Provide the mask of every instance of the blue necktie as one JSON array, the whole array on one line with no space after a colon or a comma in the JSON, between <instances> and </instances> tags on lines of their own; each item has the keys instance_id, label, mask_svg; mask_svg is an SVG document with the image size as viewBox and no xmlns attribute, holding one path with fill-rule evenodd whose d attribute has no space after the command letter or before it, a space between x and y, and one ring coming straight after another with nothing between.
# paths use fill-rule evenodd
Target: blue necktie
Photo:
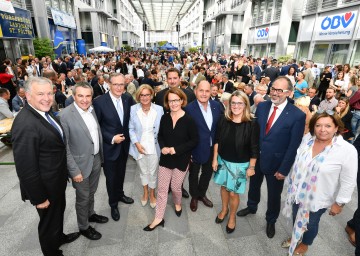
<instances>
[{"instance_id":1,"label":"blue necktie","mask_svg":"<svg viewBox=\"0 0 360 256\"><path fill-rule=\"evenodd\" d=\"M46 112L45 115L48 121L59 133L62 139L63 139L62 132L61 133L60 129L55 123L52 119L51 117L50 119L50 115Z\"/></svg>"},{"instance_id":2,"label":"blue necktie","mask_svg":"<svg viewBox=\"0 0 360 256\"><path fill-rule=\"evenodd\" d=\"M121 121L122 126L123 124L123 111L121 106L120 105L120 99L116 99L116 104L117 102L116 107L116 109L118 114Z\"/></svg>"}]
</instances>

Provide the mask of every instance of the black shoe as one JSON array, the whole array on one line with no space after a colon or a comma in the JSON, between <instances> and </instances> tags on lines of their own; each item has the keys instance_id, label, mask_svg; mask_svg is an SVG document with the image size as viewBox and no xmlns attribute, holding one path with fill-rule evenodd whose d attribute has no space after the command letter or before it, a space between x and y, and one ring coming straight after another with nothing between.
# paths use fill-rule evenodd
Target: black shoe
<instances>
[{"instance_id":1,"label":"black shoe","mask_svg":"<svg viewBox=\"0 0 360 256\"><path fill-rule=\"evenodd\" d=\"M175 212L178 217L180 217L182 213L182 209L181 208L178 212L175 207Z\"/></svg>"},{"instance_id":2,"label":"black shoe","mask_svg":"<svg viewBox=\"0 0 360 256\"><path fill-rule=\"evenodd\" d=\"M107 223L109 219L107 217L96 214L94 214L89 217L89 222L102 223L100 224Z\"/></svg>"},{"instance_id":3,"label":"black shoe","mask_svg":"<svg viewBox=\"0 0 360 256\"><path fill-rule=\"evenodd\" d=\"M117 207L112 207L111 210L111 215L114 221L118 221L120 219L120 215L119 211Z\"/></svg>"},{"instance_id":4,"label":"black shoe","mask_svg":"<svg viewBox=\"0 0 360 256\"><path fill-rule=\"evenodd\" d=\"M98 240L103 236L93 228L90 225L89 228L85 230L80 230L81 235L82 235L91 240Z\"/></svg>"},{"instance_id":5,"label":"black shoe","mask_svg":"<svg viewBox=\"0 0 360 256\"><path fill-rule=\"evenodd\" d=\"M124 203L127 204L133 204L134 202L135 201L131 198L124 195L121 197L120 197L119 201Z\"/></svg>"},{"instance_id":6,"label":"black shoe","mask_svg":"<svg viewBox=\"0 0 360 256\"><path fill-rule=\"evenodd\" d=\"M275 224L273 223L267 223L266 232L268 238L273 238L275 234Z\"/></svg>"},{"instance_id":7,"label":"black shoe","mask_svg":"<svg viewBox=\"0 0 360 256\"><path fill-rule=\"evenodd\" d=\"M182 197L185 198L189 198L189 194L182 186Z\"/></svg>"},{"instance_id":8,"label":"black shoe","mask_svg":"<svg viewBox=\"0 0 360 256\"><path fill-rule=\"evenodd\" d=\"M145 231L152 231L158 227L159 226L165 227L164 226L164 222L165 224L164 218L161 222L152 228L149 226L152 224L150 224L143 229Z\"/></svg>"},{"instance_id":9,"label":"black shoe","mask_svg":"<svg viewBox=\"0 0 360 256\"><path fill-rule=\"evenodd\" d=\"M232 228L229 228L227 225L226 228L226 232L229 234L234 232L235 228L236 227Z\"/></svg>"},{"instance_id":10,"label":"black shoe","mask_svg":"<svg viewBox=\"0 0 360 256\"><path fill-rule=\"evenodd\" d=\"M215 220L215 223L219 224L223 222L227 215L228 215L229 211L228 210L224 217L225 218L221 219L218 217L218 214Z\"/></svg>"},{"instance_id":11,"label":"black shoe","mask_svg":"<svg viewBox=\"0 0 360 256\"><path fill-rule=\"evenodd\" d=\"M247 216L249 214L254 214L257 212L252 210L248 207L245 208L237 212L237 216L242 217Z\"/></svg>"},{"instance_id":12,"label":"black shoe","mask_svg":"<svg viewBox=\"0 0 360 256\"><path fill-rule=\"evenodd\" d=\"M61 245L68 243L70 243L74 241L78 238L79 238L80 234L79 232L74 232L76 233L72 233L65 235L64 233L62 240Z\"/></svg>"}]
</instances>

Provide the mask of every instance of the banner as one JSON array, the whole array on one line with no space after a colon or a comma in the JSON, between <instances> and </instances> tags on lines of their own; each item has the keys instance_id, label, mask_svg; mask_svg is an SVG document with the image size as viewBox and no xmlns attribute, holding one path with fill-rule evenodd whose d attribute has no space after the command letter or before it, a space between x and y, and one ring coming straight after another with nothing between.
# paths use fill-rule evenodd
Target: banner
<instances>
[{"instance_id":1,"label":"banner","mask_svg":"<svg viewBox=\"0 0 360 256\"><path fill-rule=\"evenodd\" d=\"M0 11L0 37L19 38L34 38L32 23L31 19L31 15L29 11L14 7L15 13L11 14L6 12Z\"/></svg>"},{"instance_id":2,"label":"banner","mask_svg":"<svg viewBox=\"0 0 360 256\"><path fill-rule=\"evenodd\" d=\"M61 57L61 53L62 53L64 37L61 31L56 30L55 32L54 39L54 51L56 55L57 59L59 57Z\"/></svg>"},{"instance_id":3,"label":"banner","mask_svg":"<svg viewBox=\"0 0 360 256\"><path fill-rule=\"evenodd\" d=\"M75 20L73 16L67 13L51 8L51 11L53 19L54 24L57 25L64 27L75 29L76 29L76 25Z\"/></svg>"}]
</instances>

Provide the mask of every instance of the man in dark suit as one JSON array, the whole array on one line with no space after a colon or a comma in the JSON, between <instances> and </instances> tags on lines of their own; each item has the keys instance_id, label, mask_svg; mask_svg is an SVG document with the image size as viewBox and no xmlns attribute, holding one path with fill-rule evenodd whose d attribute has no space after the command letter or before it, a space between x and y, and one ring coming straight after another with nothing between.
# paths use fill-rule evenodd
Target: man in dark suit
<instances>
[{"instance_id":1,"label":"man in dark suit","mask_svg":"<svg viewBox=\"0 0 360 256\"><path fill-rule=\"evenodd\" d=\"M24 87L17 86L19 87L16 88L17 94L12 100L12 105L13 111L18 112L25 106L25 91Z\"/></svg>"},{"instance_id":2,"label":"man in dark suit","mask_svg":"<svg viewBox=\"0 0 360 256\"><path fill-rule=\"evenodd\" d=\"M147 84L151 86L153 88L154 88L163 84L162 82L156 82L152 79L152 75L150 71L146 71L145 73L145 77L142 79L141 84Z\"/></svg>"},{"instance_id":3,"label":"man in dark suit","mask_svg":"<svg viewBox=\"0 0 360 256\"><path fill-rule=\"evenodd\" d=\"M99 76L98 79L98 81L93 88L94 91L93 98L95 98L104 94L105 94L105 88L103 87L104 83L104 81L105 81L103 76Z\"/></svg>"},{"instance_id":4,"label":"man in dark suit","mask_svg":"<svg viewBox=\"0 0 360 256\"><path fill-rule=\"evenodd\" d=\"M28 103L19 113L14 121L12 129L12 135L13 151L16 169L20 182L21 195L23 200L29 200L37 209L40 219L38 230L39 239L42 251L45 256L59 256L63 255L59 248L62 244L71 242L79 237L79 233L73 233L66 236L63 232L64 211L66 203L65 194L67 183L66 144L65 143L66 139L62 128L55 116L49 111L53 102L53 90L51 81L44 78L33 77L28 80L25 85L26 96Z\"/></svg>"},{"instance_id":5,"label":"man in dark suit","mask_svg":"<svg viewBox=\"0 0 360 256\"><path fill-rule=\"evenodd\" d=\"M104 163L103 167L106 178L106 185L109 198L109 204L111 208L111 216L117 222L120 218L120 214L118 208L118 201L128 204L134 203L134 200L124 194L123 186L130 143L129 131L130 107L135 104L134 100L129 94L125 94L125 77L120 73L114 73L110 75L109 83L110 91L94 100L94 106L101 129L102 133L103 141Z\"/></svg>"},{"instance_id":6,"label":"man in dark suit","mask_svg":"<svg viewBox=\"0 0 360 256\"><path fill-rule=\"evenodd\" d=\"M67 87L68 88L76 84L75 83L75 82L72 71L68 71L67 73L67 77L65 79L65 83Z\"/></svg>"},{"instance_id":7,"label":"man in dark suit","mask_svg":"<svg viewBox=\"0 0 360 256\"><path fill-rule=\"evenodd\" d=\"M253 73L255 76L256 74L256 78L259 82L261 78L261 74L263 70L262 71L261 65L262 67L262 62L260 58L259 57L256 61Z\"/></svg>"},{"instance_id":8,"label":"man in dark suit","mask_svg":"<svg viewBox=\"0 0 360 256\"><path fill-rule=\"evenodd\" d=\"M250 102L250 108L254 103L254 97L256 94L256 92L254 90L254 85L252 84L247 84L244 89L244 91L248 97Z\"/></svg>"},{"instance_id":9,"label":"man in dark suit","mask_svg":"<svg viewBox=\"0 0 360 256\"><path fill-rule=\"evenodd\" d=\"M287 99L293 89L291 81L286 77L281 76L275 80L271 89L271 101L267 101L259 103L256 113L256 117L260 127L260 155L255 167L255 175L250 178L250 183L248 197L247 208L241 210L236 214L241 217L256 213L258 204L260 201L260 193L261 187L264 177L266 178L268 195L266 218L267 224L266 231L267 237L272 238L275 234L275 224L280 212L281 199L281 195L285 178L288 174L295 158L297 149L301 142L305 125L305 114L300 110L288 102Z\"/></svg>"},{"instance_id":10,"label":"man in dark suit","mask_svg":"<svg viewBox=\"0 0 360 256\"><path fill-rule=\"evenodd\" d=\"M179 87L179 89L181 84L180 79L180 72L178 69L174 68L169 68L166 74L167 78L168 88L166 88L157 93L154 100L155 104L159 105L164 107L164 98L165 94L169 89L170 88ZM187 102L190 103L196 99L194 92L192 90L181 88L187 97ZM187 191L182 187L182 196L185 198L189 198L189 195ZM164 112L168 112L169 110L164 108Z\"/></svg>"},{"instance_id":11,"label":"man in dark suit","mask_svg":"<svg viewBox=\"0 0 360 256\"><path fill-rule=\"evenodd\" d=\"M311 112L314 111L313 107L314 105L318 107L319 106L321 101L319 97L317 95L317 89L315 88L309 88L307 93L310 98L310 102L309 109Z\"/></svg>"},{"instance_id":12,"label":"man in dark suit","mask_svg":"<svg viewBox=\"0 0 360 256\"><path fill-rule=\"evenodd\" d=\"M90 240L97 240L101 238L101 234L88 224L89 222L104 223L108 222L108 218L95 213L94 206L94 198L98 185L100 176L103 153L102 136L95 112L91 106L92 100L93 88L87 82L80 82L73 88L73 94L75 102L58 114L67 139L67 165L70 178L71 176L73 186L76 191L76 203L75 205L77 217L77 221L80 233Z\"/></svg>"},{"instance_id":13,"label":"man in dark suit","mask_svg":"<svg viewBox=\"0 0 360 256\"><path fill-rule=\"evenodd\" d=\"M279 75L279 72L277 68L276 67L277 62L278 61L274 60L270 63L272 64L269 66L264 70L263 71L262 76L269 77L271 82L270 81L269 87L273 86L272 85L272 84Z\"/></svg>"},{"instance_id":14,"label":"man in dark suit","mask_svg":"<svg viewBox=\"0 0 360 256\"><path fill-rule=\"evenodd\" d=\"M213 171L212 166L213 150L213 146L215 139L215 135L217 124L221 114L221 108L220 103L213 101L209 101L210 97L210 84L205 80L204 80L199 82L199 83L195 90L197 99L186 106L185 109L186 113L190 115L195 122L198 129L199 138L199 142L192 152L192 160L189 167L189 185L191 198L190 208L194 213L197 209L199 200L203 202L206 207L213 207L213 203L206 197L206 194ZM201 169L200 179L199 177L200 167Z\"/></svg>"},{"instance_id":15,"label":"man in dark suit","mask_svg":"<svg viewBox=\"0 0 360 256\"><path fill-rule=\"evenodd\" d=\"M61 74L59 73L67 74L67 66L62 57L59 57L58 60L58 66L59 64L58 73Z\"/></svg>"},{"instance_id":16,"label":"man in dark suit","mask_svg":"<svg viewBox=\"0 0 360 256\"><path fill-rule=\"evenodd\" d=\"M89 84L93 87L97 84L98 80L98 78L96 74L96 71L94 70L90 70L87 72L88 80Z\"/></svg>"},{"instance_id":17,"label":"man in dark suit","mask_svg":"<svg viewBox=\"0 0 360 256\"><path fill-rule=\"evenodd\" d=\"M222 93L225 92L231 93L235 91L234 85L233 83L229 81L228 75L224 74L222 77L222 83L221 81L222 86L221 91Z\"/></svg>"},{"instance_id":18,"label":"man in dark suit","mask_svg":"<svg viewBox=\"0 0 360 256\"><path fill-rule=\"evenodd\" d=\"M218 95L219 89L219 88L218 84L214 84L212 85L211 86L210 95L210 99L215 101L220 102L220 99Z\"/></svg>"}]
</instances>

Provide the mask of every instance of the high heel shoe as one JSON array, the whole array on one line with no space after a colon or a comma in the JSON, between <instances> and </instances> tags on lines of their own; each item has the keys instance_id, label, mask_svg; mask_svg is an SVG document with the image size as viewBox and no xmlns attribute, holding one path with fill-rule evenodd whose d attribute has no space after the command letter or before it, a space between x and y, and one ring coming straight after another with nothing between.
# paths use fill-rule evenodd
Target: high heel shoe
<instances>
[{"instance_id":1,"label":"high heel shoe","mask_svg":"<svg viewBox=\"0 0 360 256\"><path fill-rule=\"evenodd\" d=\"M218 217L218 214L215 220L215 223L219 224L222 223L228 214L229 211L228 210L224 217L225 218L221 219Z\"/></svg>"},{"instance_id":2,"label":"high heel shoe","mask_svg":"<svg viewBox=\"0 0 360 256\"><path fill-rule=\"evenodd\" d=\"M226 227L226 232L229 234L234 232L235 228L235 225L234 228L229 228L227 225Z\"/></svg>"},{"instance_id":3,"label":"high heel shoe","mask_svg":"<svg viewBox=\"0 0 360 256\"><path fill-rule=\"evenodd\" d=\"M152 228L149 226L152 224L150 224L143 229L145 231L152 231L158 227L159 226L165 227L164 226L164 222L165 224L164 218L161 222Z\"/></svg>"},{"instance_id":4,"label":"high heel shoe","mask_svg":"<svg viewBox=\"0 0 360 256\"><path fill-rule=\"evenodd\" d=\"M178 212L175 207L175 212L178 217L180 217L182 213L182 209L181 208Z\"/></svg>"}]
</instances>

